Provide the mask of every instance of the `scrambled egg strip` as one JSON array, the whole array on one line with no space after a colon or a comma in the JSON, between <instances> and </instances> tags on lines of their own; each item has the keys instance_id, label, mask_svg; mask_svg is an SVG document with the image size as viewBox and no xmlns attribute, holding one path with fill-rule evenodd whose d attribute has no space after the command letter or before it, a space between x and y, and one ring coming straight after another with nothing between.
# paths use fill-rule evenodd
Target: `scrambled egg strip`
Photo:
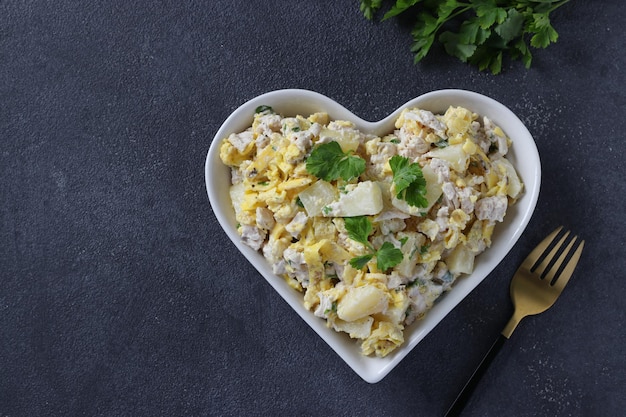
<instances>
[{"instance_id":1,"label":"scrambled egg strip","mask_svg":"<svg viewBox=\"0 0 626 417\"><path fill-rule=\"evenodd\" d=\"M404 342L403 329L416 319L423 317L440 295L451 288L458 276L472 273L475 257L491 245L491 237L496 223L502 222L508 207L523 193L523 184L506 155L512 143L503 131L490 120L461 107L451 107L441 116L418 108L405 108L395 123L395 130L382 138L361 132L349 121L331 121L327 113L316 113L309 116L284 117L267 109L254 115L252 127L223 139L220 150L221 161L232 169L231 197L242 241L262 253L277 275L281 276L295 289L304 293L304 305L332 328L360 341L362 354L384 357ZM349 182L342 180L327 182L308 174L305 160L315 145L337 141L344 152L351 152L366 160L366 172ZM376 250L388 241L403 252L402 262L387 271L379 271L372 260L361 271L351 267L350 259L368 253L366 246L349 238L343 218L366 214L374 227L368 241ZM421 166L426 181L428 208L415 208L394 196L389 158L400 155Z\"/></svg>"}]
</instances>

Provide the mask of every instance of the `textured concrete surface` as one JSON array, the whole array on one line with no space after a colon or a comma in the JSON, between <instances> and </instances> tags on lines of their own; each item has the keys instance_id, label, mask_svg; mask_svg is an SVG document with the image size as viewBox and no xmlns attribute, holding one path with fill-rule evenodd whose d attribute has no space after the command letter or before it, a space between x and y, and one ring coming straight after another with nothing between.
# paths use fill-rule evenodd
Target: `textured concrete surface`
<instances>
[{"instance_id":1,"label":"textured concrete surface","mask_svg":"<svg viewBox=\"0 0 626 417\"><path fill-rule=\"evenodd\" d=\"M517 265L547 232L562 223L588 240L581 264L563 296L549 312L526 320L506 343L466 409L466 416L618 416L626 409L624 238L626 67L622 26L626 16L621 0L567 3L552 18L561 36L557 44L537 52L530 71L517 62L506 63L500 76L482 73L435 50L421 65L412 64L410 28L404 21L368 22L360 15L357 2L107 1L54 2L0 1L0 416L200 416L280 415L341 416L368 415L391 416L441 416L512 313L507 287ZM508 106L526 123L537 143L543 163L543 183L537 209L524 236L494 272L379 384L365 384L305 324L238 253L221 230L207 201L202 168L211 139L225 118L239 105L258 94L280 88L307 88L326 94L364 118L376 121L415 96L438 88L465 88L491 96Z\"/></svg>"}]
</instances>

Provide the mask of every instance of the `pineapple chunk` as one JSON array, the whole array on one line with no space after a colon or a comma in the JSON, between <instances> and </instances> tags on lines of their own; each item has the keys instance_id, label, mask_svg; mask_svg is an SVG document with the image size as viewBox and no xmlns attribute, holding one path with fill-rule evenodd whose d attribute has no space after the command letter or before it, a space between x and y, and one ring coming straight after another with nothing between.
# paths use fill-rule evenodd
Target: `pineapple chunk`
<instances>
[{"instance_id":1,"label":"pineapple chunk","mask_svg":"<svg viewBox=\"0 0 626 417\"><path fill-rule=\"evenodd\" d=\"M359 183L346 186L346 193L339 193L339 200L328 205L322 209L322 215L330 217L350 217L366 215L374 215L380 213L383 208L383 200L381 190L377 183L370 181L366 181Z\"/></svg>"},{"instance_id":2,"label":"pineapple chunk","mask_svg":"<svg viewBox=\"0 0 626 417\"><path fill-rule=\"evenodd\" d=\"M371 315L377 313L383 312L388 306L388 301L386 293L381 289L372 285L366 285L361 287L357 287L351 290L343 297L339 301L337 307L337 314L340 319L347 321L354 321Z\"/></svg>"},{"instance_id":3,"label":"pineapple chunk","mask_svg":"<svg viewBox=\"0 0 626 417\"><path fill-rule=\"evenodd\" d=\"M336 200L336 190L330 183L323 181L318 181L297 195L299 197L309 217L322 216L322 208Z\"/></svg>"},{"instance_id":4,"label":"pineapple chunk","mask_svg":"<svg viewBox=\"0 0 626 417\"><path fill-rule=\"evenodd\" d=\"M323 128L320 133L319 138L329 138L338 143L344 153L352 151L356 151L360 143L360 139L358 134L356 131L330 130L332 129Z\"/></svg>"},{"instance_id":5,"label":"pineapple chunk","mask_svg":"<svg viewBox=\"0 0 626 417\"><path fill-rule=\"evenodd\" d=\"M450 163L450 167L456 171L462 173L466 170L469 160L470 155L463 150L463 144L456 145L452 145L442 148L435 149L425 154L425 156L432 158L438 158L446 161Z\"/></svg>"},{"instance_id":6,"label":"pineapple chunk","mask_svg":"<svg viewBox=\"0 0 626 417\"><path fill-rule=\"evenodd\" d=\"M460 244L455 247L445 260L448 267L450 271L454 274L458 274L462 273L469 274L473 271L475 254L470 251L464 244Z\"/></svg>"}]
</instances>

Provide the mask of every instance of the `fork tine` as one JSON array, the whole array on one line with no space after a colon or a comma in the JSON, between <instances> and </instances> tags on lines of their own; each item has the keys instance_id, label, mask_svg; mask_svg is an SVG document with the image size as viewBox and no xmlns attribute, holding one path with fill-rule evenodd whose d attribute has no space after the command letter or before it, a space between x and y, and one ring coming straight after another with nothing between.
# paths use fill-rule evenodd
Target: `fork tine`
<instances>
[{"instance_id":1,"label":"fork tine","mask_svg":"<svg viewBox=\"0 0 626 417\"><path fill-rule=\"evenodd\" d=\"M544 279L549 283L553 282L557 276L556 274L570 252L574 244L577 239L577 236L574 236L570 241L566 248L562 252L558 259L555 261L547 272L547 274ZM566 237L566 235L562 240Z\"/></svg>"},{"instance_id":2,"label":"fork tine","mask_svg":"<svg viewBox=\"0 0 626 417\"><path fill-rule=\"evenodd\" d=\"M539 265L534 268L533 272L538 276L543 278L545 270L555 257L561 247L568 236L570 232L566 230L566 233L552 249Z\"/></svg>"},{"instance_id":3,"label":"fork tine","mask_svg":"<svg viewBox=\"0 0 626 417\"><path fill-rule=\"evenodd\" d=\"M578 246L578 247L563 270L561 274L557 280L554 284L554 287L560 292L561 292L573 274L575 268L581 256L585 242L583 239Z\"/></svg>"},{"instance_id":4,"label":"fork tine","mask_svg":"<svg viewBox=\"0 0 626 417\"><path fill-rule=\"evenodd\" d=\"M520 267L522 269L530 270L537 262L541 255L545 252L552 242L563 228L563 226L560 226L546 237L542 242L537 245L529 255L525 259Z\"/></svg>"}]
</instances>

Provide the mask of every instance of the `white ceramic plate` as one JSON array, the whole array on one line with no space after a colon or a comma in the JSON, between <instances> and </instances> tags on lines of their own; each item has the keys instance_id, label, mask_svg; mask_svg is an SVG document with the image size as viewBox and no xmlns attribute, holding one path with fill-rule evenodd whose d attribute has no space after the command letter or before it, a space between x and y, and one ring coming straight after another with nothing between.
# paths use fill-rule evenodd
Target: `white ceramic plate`
<instances>
[{"instance_id":1,"label":"white ceramic plate","mask_svg":"<svg viewBox=\"0 0 626 417\"><path fill-rule=\"evenodd\" d=\"M381 121L371 122L363 120L333 100L321 94L305 90L288 89L270 92L257 97L243 104L228 117L216 134L209 149L205 166L205 178L209 199L215 215L227 235L244 256L282 297L337 354L360 376L367 382L374 383L382 379L457 305L490 273L506 255L516 242L527 225L535 208L539 192L541 175L540 160L534 140L525 126L507 107L492 99L476 93L462 90L439 90L422 95L408 102ZM362 356L357 342L346 335L327 328L325 321L304 308L302 294L289 287L283 279L273 274L271 268L260 253L243 244L236 230L236 223L229 195L230 171L219 159L219 148L222 140L231 133L243 131L252 124L255 109L261 105L268 105L283 116L308 115L320 111L328 112L332 119L350 120L362 131L382 135L393 131L395 120L404 107L418 107L442 114L451 105L465 107L480 115L488 117L503 129L514 143L507 157L513 163L525 185L525 193L508 211L504 222L497 225L492 241L492 246L476 258L474 273L459 279L452 290L439 300L422 320L418 320L405 329L405 343L385 358L369 357Z\"/></svg>"}]
</instances>

